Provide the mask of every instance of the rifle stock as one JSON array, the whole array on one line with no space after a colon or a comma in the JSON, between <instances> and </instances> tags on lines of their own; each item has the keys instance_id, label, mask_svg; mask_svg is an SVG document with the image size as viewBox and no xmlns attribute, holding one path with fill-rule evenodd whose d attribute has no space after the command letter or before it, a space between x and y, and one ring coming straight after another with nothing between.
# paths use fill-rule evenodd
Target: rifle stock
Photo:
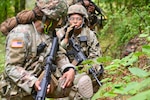
<instances>
[{"instance_id":1,"label":"rifle stock","mask_svg":"<svg viewBox=\"0 0 150 100\"><path fill-rule=\"evenodd\" d=\"M46 92L47 92L47 88L48 84L50 84L51 77L51 73L55 71L55 67L53 66L53 62L56 55L56 53L58 49L58 37L54 37L52 43L51 49L49 55L48 55L46 60L46 64L44 68L46 68L44 70L44 74L42 80L40 84L41 88L42 89L38 91L36 97L36 99L34 100L45 100Z\"/></svg>"}]
</instances>

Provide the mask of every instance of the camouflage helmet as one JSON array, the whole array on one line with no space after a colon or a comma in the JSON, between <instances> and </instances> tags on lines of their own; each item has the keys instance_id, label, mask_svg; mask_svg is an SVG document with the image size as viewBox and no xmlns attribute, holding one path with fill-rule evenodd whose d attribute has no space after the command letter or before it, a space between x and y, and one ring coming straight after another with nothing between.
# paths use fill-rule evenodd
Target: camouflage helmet
<instances>
[{"instance_id":1,"label":"camouflage helmet","mask_svg":"<svg viewBox=\"0 0 150 100\"><path fill-rule=\"evenodd\" d=\"M66 0L36 0L36 4L40 9L48 18L56 20L66 15L67 14L68 6Z\"/></svg>"},{"instance_id":2,"label":"camouflage helmet","mask_svg":"<svg viewBox=\"0 0 150 100\"><path fill-rule=\"evenodd\" d=\"M79 14L86 18L88 21L88 16L87 11L84 6L77 4L73 5L71 5L68 9L67 15L75 14Z\"/></svg>"}]
</instances>

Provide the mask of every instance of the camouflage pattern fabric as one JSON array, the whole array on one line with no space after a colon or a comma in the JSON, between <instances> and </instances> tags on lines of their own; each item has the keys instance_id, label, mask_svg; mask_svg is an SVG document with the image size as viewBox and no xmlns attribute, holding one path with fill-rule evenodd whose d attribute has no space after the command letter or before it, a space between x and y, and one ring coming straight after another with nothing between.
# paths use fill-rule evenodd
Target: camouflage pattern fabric
<instances>
[{"instance_id":1,"label":"camouflage pattern fabric","mask_svg":"<svg viewBox=\"0 0 150 100\"><path fill-rule=\"evenodd\" d=\"M39 77L42 71L45 64L45 59L51 47L51 37L45 34L40 34L36 33L32 24L28 24L24 25L19 25L12 30L8 35L6 40L6 57L5 76L5 80L4 78L0 78L0 84L5 82L6 83L5 87L1 86L0 89L0 93L2 97L2 100L34 100L32 96L32 92L33 86L35 82ZM63 74L61 74L64 70L65 68L70 67L74 67L71 63L70 65L69 59L60 51L58 51L58 54L56 58L57 71L53 74L51 75L53 76L51 82L51 89L52 91L46 96L48 97L52 97L57 98L70 96L71 88L72 87L63 89L60 87L63 83L59 80L58 79ZM85 98L89 98L93 95L93 91L91 81L86 74L76 74L74 82L73 81L74 85L75 86L80 88L72 94L76 94L77 95L73 96L74 100L78 100L77 98L80 93L80 97ZM42 42L44 42L48 45L40 55L36 56L36 47ZM85 88L83 84L84 82L82 81L85 81L87 85ZM4 88L8 88L8 91L4 91ZM88 88L88 92L84 92L82 91L87 91ZM79 93L77 93L78 91L79 89ZM5 93L5 94L2 93L6 92ZM82 88L79 87L81 86ZM86 87L88 86L89 88Z\"/></svg>"},{"instance_id":2,"label":"camouflage pattern fabric","mask_svg":"<svg viewBox=\"0 0 150 100\"><path fill-rule=\"evenodd\" d=\"M58 20L58 18L60 18L65 15L66 15L67 9L68 8L67 1L63 0L37 0L36 5L37 3L37 5L46 16L51 19ZM63 7L64 10L62 10Z\"/></svg>"},{"instance_id":3,"label":"camouflage pattern fabric","mask_svg":"<svg viewBox=\"0 0 150 100\"><path fill-rule=\"evenodd\" d=\"M95 26L103 27L102 26L102 21L107 19L107 18L103 13L105 12L101 11L101 13L104 15L99 15L96 13L95 12L95 8L93 4L89 3L89 0L83 0L83 1L82 3L82 0L67 0L67 2L69 5L70 6L76 4L83 5L86 9L88 13L88 17L86 17L87 21L88 21L88 25L91 30L95 30ZM59 26L63 26L67 23L64 22L67 21L67 18L63 18L61 24L60 22ZM83 2L87 2L85 3L87 4L83 3ZM91 9L92 7L92 11Z\"/></svg>"},{"instance_id":4,"label":"camouflage pattern fabric","mask_svg":"<svg viewBox=\"0 0 150 100\"><path fill-rule=\"evenodd\" d=\"M96 34L87 27L83 27L81 33L77 36L73 36L75 35L71 36L75 39L75 42L81 46L82 51L87 57L88 58L90 59L102 56L101 51L100 44L99 46L99 41L97 39ZM58 29L58 33L60 33L59 36L60 39L63 38L64 34L65 36L65 27L61 28L59 31ZM86 42L82 42L78 39L81 37L83 36L87 37L87 41ZM68 45L66 49L67 51L71 50L71 47L69 46ZM72 61L74 58L75 57L69 56L70 61Z\"/></svg>"},{"instance_id":5,"label":"camouflage pattern fabric","mask_svg":"<svg viewBox=\"0 0 150 100\"><path fill-rule=\"evenodd\" d=\"M68 16L72 14L76 14L75 13L83 15L85 18L88 18L87 11L84 7L84 6L77 4L73 4L75 5L71 5L68 10L67 14Z\"/></svg>"},{"instance_id":6,"label":"camouflage pattern fabric","mask_svg":"<svg viewBox=\"0 0 150 100\"><path fill-rule=\"evenodd\" d=\"M33 25L29 24L26 25L19 25L12 30L7 37L6 46L6 58L5 69L6 75L8 79L7 81L10 82L11 85L7 87L11 87L4 97L9 98L13 97L14 99L12 100L16 100L15 97L18 98L18 96L22 98L23 97L32 95L31 94L31 92L33 88L33 86L38 77L41 73L42 72L45 60L45 58L47 55L50 49L51 45L51 40L50 36L46 35L47 34L40 35L34 31ZM63 72L64 69L68 67L74 67L69 61L66 56L63 55L63 57L59 56L55 58L57 58L56 63L61 72ZM45 42L46 43L48 47L46 47L42 53L38 56L34 56L36 55L36 48L41 42ZM2 86L1 89L3 88Z\"/></svg>"},{"instance_id":7,"label":"camouflage pattern fabric","mask_svg":"<svg viewBox=\"0 0 150 100\"><path fill-rule=\"evenodd\" d=\"M39 19L40 21L45 14L48 18L52 19L57 20L61 17L64 17L66 15L67 9L68 8L67 1L63 0L37 0L36 2L37 6L36 6L31 10L24 10L18 13L15 17L9 18L0 24L0 30L3 34L7 36L7 35L9 32L10 31L19 24L28 24L35 20Z\"/></svg>"},{"instance_id":8,"label":"camouflage pattern fabric","mask_svg":"<svg viewBox=\"0 0 150 100\"><path fill-rule=\"evenodd\" d=\"M74 4L79 0L66 0L68 5L69 5L69 6Z\"/></svg>"}]
</instances>

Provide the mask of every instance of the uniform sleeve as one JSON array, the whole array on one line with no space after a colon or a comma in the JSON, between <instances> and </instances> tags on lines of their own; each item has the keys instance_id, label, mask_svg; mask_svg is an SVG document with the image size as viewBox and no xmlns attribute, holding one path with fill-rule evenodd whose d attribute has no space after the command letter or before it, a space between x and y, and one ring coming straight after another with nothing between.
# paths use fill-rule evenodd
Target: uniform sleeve
<instances>
[{"instance_id":1,"label":"uniform sleeve","mask_svg":"<svg viewBox=\"0 0 150 100\"><path fill-rule=\"evenodd\" d=\"M90 44L89 53L88 59L89 57L90 59L93 58L103 56L101 54L101 50L100 45L95 33L92 31L90 31L90 40L89 38L90 41L89 46Z\"/></svg>"},{"instance_id":2,"label":"uniform sleeve","mask_svg":"<svg viewBox=\"0 0 150 100\"><path fill-rule=\"evenodd\" d=\"M61 41L64 36L65 34L64 28L62 28L58 30L57 32L57 36Z\"/></svg>"},{"instance_id":3,"label":"uniform sleeve","mask_svg":"<svg viewBox=\"0 0 150 100\"><path fill-rule=\"evenodd\" d=\"M57 35L59 39L59 43L62 48L66 49L66 48L68 44L68 38L67 40L64 38L66 33L65 32L64 30L66 29L62 28L61 29L57 31Z\"/></svg>"},{"instance_id":4,"label":"uniform sleeve","mask_svg":"<svg viewBox=\"0 0 150 100\"><path fill-rule=\"evenodd\" d=\"M30 37L28 33L18 32L20 33L16 32L13 32L13 31L7 36L6 45L6 56L5 71L9 78L25 91L30 94L32 90L32 88L34 84L37 79L38 78L34 77L35 76L29 73L31 72L26 71L23 66L26 59L26 55L27 56L31 41L29 38Z\"/></svg>"},{"instance_id":5,"label":"uniform sleeve","mask_svg":"<svg viewBox=\"0 0 150 100\"><path fill-rule=\"evenodd\" d=\"M63 73L66 69L71 68L75 69L75 66L72 64L70 62L68 58L65 54L62 53L62 51L58 51L57 60L56 58L58 68L60 69L61 73Z\"/></svg>"}]
</instances>

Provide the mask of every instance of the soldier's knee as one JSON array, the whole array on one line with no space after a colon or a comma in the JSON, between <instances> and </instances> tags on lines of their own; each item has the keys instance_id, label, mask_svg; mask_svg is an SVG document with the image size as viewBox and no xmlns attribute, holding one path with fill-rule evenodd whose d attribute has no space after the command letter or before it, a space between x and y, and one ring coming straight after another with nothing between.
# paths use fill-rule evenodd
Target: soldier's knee
<instances>
[{"instance_id":1,"label":"soldier's knee","mask_svg":"<svg viewBox=\"0 0 150 100\"><path fill-rule=\"evenodd\" d=\"M74 100L75 100L90 99L93 95L93 87L92 82L89 76L87 75L82 75L79 79L77 83L78 84L75 84L72 88L71 93L70 91L70 96L69 97Z\"/></svg>"}]
</instances>

